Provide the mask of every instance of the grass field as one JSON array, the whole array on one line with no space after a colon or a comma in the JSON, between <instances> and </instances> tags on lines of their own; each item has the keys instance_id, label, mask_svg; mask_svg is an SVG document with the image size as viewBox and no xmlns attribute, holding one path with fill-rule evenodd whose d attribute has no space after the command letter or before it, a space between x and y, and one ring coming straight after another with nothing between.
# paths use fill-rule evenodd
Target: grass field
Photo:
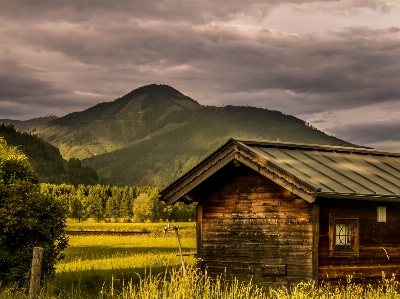
<instances>
[{"instance_id":1,"label":"grass field","mask_svg":"<svg viewBox=\"0 0 400 299\"><path fill-rule=\"evenodd\" d=\"M47 283L59 289L72 289L79 285L80 291L84 293L99 293L103 288L112 286L117 289L121 289L123 284L140 282L140 277L150 274L156 275L180 266L181 265L175 232L171 231L164 235L163 230L166 224L160 223L96 223L91 221L79 223L69 220L67 229L115 231L115 230L132 231L149 231L150 235L140 236L112 236L108 235L90 236L69 236L70 245L65 251L65 259L57 265L56 277ZM196 262L194 255L196 248L196 242L195 237L182 237L182 235L193 234L195 230L195 223L173 223L180 227L182 251L186 254L193 254L185 257L185 263L194 266Z\"/></svg>"},{"instance_id":2,"label":"grass field","mask_svg":"<svg viewBox=\"0 0 400 299\"><path fill-rule=\"evenodd\" d=\"M164 229L167 224L166 222L152 223L126 223L122 222L116 223L96 222L92 219L89 219L83 222L79 223L78 221L71 219L67 219L67 230L72 231L115 231L138 232L149 232L153 234L158 234L162 233ZM195 234L196 226L195 222L178 222L176 223L170 223L170 225L178 226L181 233L184 234Z\"/></svg>"},{"instance_id":3,"label":"grass field","mask_svg":"<svg viewBox=\"0 0 400 299\"><path fill-rule=\"evenodd\" d=\"M387 279L377 286L363 286L352 284L346 286L330 285L326 284L317 289L312 282L306 282L289 288L278 286L272 289L266 289L250 282L240 283L236 281L230 282L225 282L223 277L212 279L196 270L196 259L192 256L185 256L185 261L188 266L188 275L184 277L181 271L177 243L174 232L170 232L166 235L153 233L143 236L98 235L94 236L70 236L70 245L65 252L65 259L58 264L55 278L45 280L41 290L40 299L60 298L145 299L157 298L162 299L210 298L221 299L227 298L234 299L261 298L286 299L327 298L342 299L365 298L400 299L400 288L398 283ZM11 287L2 287L0 283L0 299L26 299L26 289L18 289ZM182 237L181 242L184 253L193 254L196 248L196 240L193 234L188 234L193 237ZM122 228L112 223L107 223L95 225L89 222L87 227L99 229L106 231ZM188 231L194 232L194 223L174 223L180 227L186 227ZM152 231L154 224L147 223L138 226ZM124 224L120 225L128 225L128 229L138 230L137 224ZM77 224L69 221L68 226L82 227L85 223ZM160 228L164 228L165 224L161 224ZM159 224L155 225L157 232Z\"/></svg>"}]
</instances>

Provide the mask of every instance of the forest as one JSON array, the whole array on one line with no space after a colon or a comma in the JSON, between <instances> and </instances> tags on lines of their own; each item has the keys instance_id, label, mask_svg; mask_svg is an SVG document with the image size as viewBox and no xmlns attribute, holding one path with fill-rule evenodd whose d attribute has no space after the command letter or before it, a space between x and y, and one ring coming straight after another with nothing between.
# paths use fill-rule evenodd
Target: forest
<instances>
[{"instance_id":1,"label":"forest","mask_svg":"<svg viewBox=\"0 0 400 299\"><path fill-rule=\"evenodd\" d=\"M59 185L42 183L40 186L41 193L53 196L56 200L60 201L67 207L69 212L68 216L79 221L83 221L89 218L93 218L98 222L102 221L111 222L142 222L181 221L183 222L195 220L195 205L187 205L183 203L178 203L172 206L168 206L162 201L158 199L159 188L147 186L131 187L119 187L107 185L85 185L81 184L76 187L72 185L63 184Z\"/></svg>"},{"instance_id":2,"label":"forest","mask_svg":"<svg viewBox=\"0 0 400 299\"><path fill-rule=\"evenodd\" d=\"M26 132L22 132L11 123L6 124L2 123L0 125L0 136L3 136L9 145L17 146L27 157L31 166L38 175L40 182L53 183L58 184L65 183L77 186L79 184L96 184L101 183L97 172L88 166L83 166L78 158L70 158L67 162L61 155L59 149L49 143L44 141L39 137Z\"/></svg>"}]
</instances>

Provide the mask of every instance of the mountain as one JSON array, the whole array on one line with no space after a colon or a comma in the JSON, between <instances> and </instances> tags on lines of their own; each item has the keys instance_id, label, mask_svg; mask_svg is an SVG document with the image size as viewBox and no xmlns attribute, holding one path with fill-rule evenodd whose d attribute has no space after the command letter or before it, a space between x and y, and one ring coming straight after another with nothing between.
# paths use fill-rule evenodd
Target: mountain
<instances>
[{"instance_id":1,"label":"mountain","mask_svg":"<svg viewBox=\"0 0 400 299\"><path fill-rule=\"evenodd\" d=\"M76 157L82 159L113 151L119 149L145 137L154 131L158 131L166 121L174 123L168 119L173 118L175 114L184 111L190 112L202 106L199 103L168 86L162 85L150 85L139 88L124 96L112 102L101 103L84 111L72 113L51 122L40 127L34 128L31 132L58 147L64 158Z\"/></svg>"},{"instance_id":2,"label":"mountain","mask_svg":"<svg viewBox=\"0 0 400 299\"><path fill-rule=\"evenodd\" d=\"M13 125L13 127L17 128L21 131L26 131L30 129L32 127L38 126L53 120L57 119L58 117L52 114L49 114L45 116L24 121L8 119L0 119L0 124L4 123L5 125L9 124L9 123Z\"/></svg>"},{"instance_id":3,"label":"mountain","mask_svg":"<svg viewBox=\"0 0 400 299\"><path fill-rule=\"evenodd\" d=\"M202 105L169 86L153 84L139 88L112 102L102 103L81 112L75 112L42 125L30 131L59 148L64 158L74 157L83 159L82 164L91 166L109 183L116 185L153 185L164 186L188 170L230 138L246 138L348 146L355 146L347 142L326 134L306 124L303 120L277 111L252 107L234 106L218 107Z\"/></svg>"},{"instance_id":4,"label":"mountain","mask_svg":"<svg viewBox=\"0 0 400 299\"><path fill-rule=\"evenodd\" d=\"M63 159L58 149L52 145L42 140L38 137L27 133L26 132L22 133L18 130L16 130L12 124L4 125L3 122L0 126L0 137L4 138L8 144L19 147L20 150L27 156L28 160L35 171L38 174L40 182L47 183L54 183L58 184L65 183L76 185L81 184L95 184L100 183L99 180L98 175L90 166L82 166L81 161L76 158L72 158L67 161Z\"/></svg>"}]
</instances>

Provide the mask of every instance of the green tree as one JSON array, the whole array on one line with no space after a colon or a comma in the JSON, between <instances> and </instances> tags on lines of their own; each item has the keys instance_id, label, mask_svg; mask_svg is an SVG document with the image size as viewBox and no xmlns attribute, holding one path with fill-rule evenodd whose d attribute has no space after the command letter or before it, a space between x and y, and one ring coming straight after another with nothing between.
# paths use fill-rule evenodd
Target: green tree
<instances>
[{"instance_id":1,"label":"green tree","mask_svg":"<svg viewBox=\"0 0 400 299\"><path fill-rule=\"evenodd\" d=\"M68 241L64 234L65 222L67 211L62 203L56 200L49 194L40 193L37 177L24 154L18 148L10 146L0 136L0 271L3 282L25 280L29 276L33 247L39 246L44 248L44 253L42 270L45 275L54 275L55 270L54 266L57 261L63 258L62 250L66 248Z\"/></svg>"},{"instance_id":2,"label":"green tree","mask_svg":"<svg viewBox=\"0 0 400 299\"><path fill-rule=\"evenodd\" d=\"M154 202L146 193L142 193L134 200L133 207L133 213L134 221L137 222L153 221L154 216L153 212Z\"/></svg>"},{"instance_id":3,"label":"green tree","mask_svg":"<svg viewBox=\"0 0 400 299\"><path fill-rule=\"evenodd\" d=\"M72 196L70 199L70 210L69 217L78 220L79 224L81 220L86 220L86 215L83 204L80 199L76 196Z\"/></svg>"},{"instance_id":4,"label":"green tree","mask_svg":"<svg viewBox=\"0 0 400 299\"><path fill-rule=\"evenodd\" d=\"M93 194L89 194L88 198L87 199L87 207L90 217L92 217L98 222L99 222L105 219L103 204L102 203L102 198L97 196Z\"/></svg>"}]
</instances>

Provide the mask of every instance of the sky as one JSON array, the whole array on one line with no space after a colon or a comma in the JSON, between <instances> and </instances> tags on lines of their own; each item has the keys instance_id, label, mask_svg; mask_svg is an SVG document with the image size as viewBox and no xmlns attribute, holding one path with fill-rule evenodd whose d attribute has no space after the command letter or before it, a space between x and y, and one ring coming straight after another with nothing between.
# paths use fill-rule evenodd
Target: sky
<instances>
[{"instance_id":1,"label":"sky","mask_svg":"<svg viewBox=\"0 0 400 299\"><path fill-rule=\"evenodd\" d=\"M152 84L168 84L203 105L246 105L280 111L298 117L325 132L356 144L400 152L400 0L395 0L202 0L92 0L0 0L0 119L25 120L50 114L61 116L86 109L100 102L112 101L143 85Z\"/></svg>"}]
</instances>

